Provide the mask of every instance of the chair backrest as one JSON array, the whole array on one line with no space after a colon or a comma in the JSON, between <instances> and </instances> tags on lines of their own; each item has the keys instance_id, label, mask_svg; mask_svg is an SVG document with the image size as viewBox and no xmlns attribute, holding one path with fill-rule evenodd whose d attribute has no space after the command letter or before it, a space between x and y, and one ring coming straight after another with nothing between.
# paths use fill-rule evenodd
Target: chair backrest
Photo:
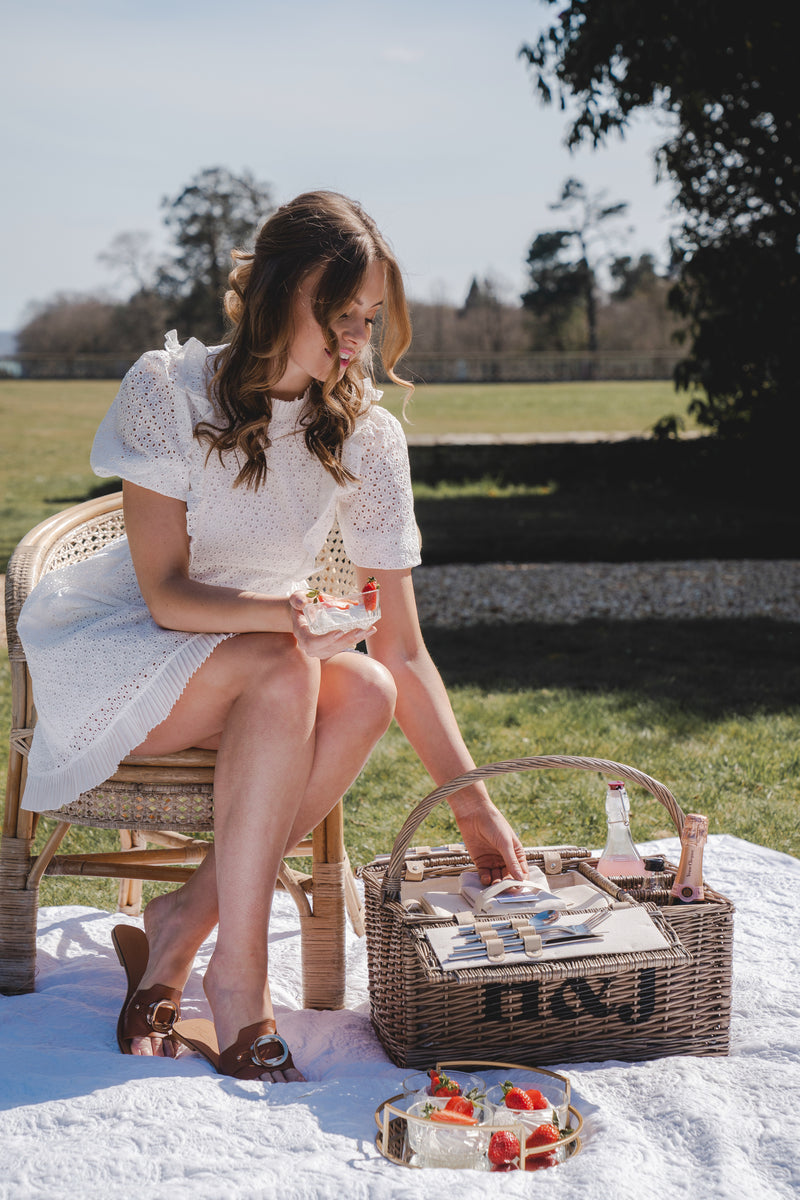
<instances>
[{"instance_id":1,"label":"chair backrest","mask_svg":"<svg viewBox=\"0 0 800 1200\"><path fill-rule=\"evenodd\" d=\"M8 565L6 581L6 620L9 656L13 661L24 661L24 653L17 634L17 620L23 604L29 593L43 575L61 567L87 558L124 534L124 522L121 491L81 503L54 515L31 530L18 545ZM338 596L356 588L355 569L345 551L340 531L335 524L318 558L311 579L313 585Z\"/></svg>"}]
</instances>

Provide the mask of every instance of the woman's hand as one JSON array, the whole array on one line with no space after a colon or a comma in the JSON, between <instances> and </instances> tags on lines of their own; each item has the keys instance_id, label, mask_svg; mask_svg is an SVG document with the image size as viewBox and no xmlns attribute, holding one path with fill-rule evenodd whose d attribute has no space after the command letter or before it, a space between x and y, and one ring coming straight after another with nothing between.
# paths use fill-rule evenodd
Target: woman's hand
<instances>
[{"instance_id":1,"label":"woman's hand","mask_svg":"<svg viewBox=\"0 0 800 1200\"><path fill-rule=\"evenodd\" d=\"M309 657L314 657L324 661L343 651L352 650L362 641L371 636L375 631L376 625L365 630L357 629L317 634L311 632L305 612L308 602L306 594L302 591L296 591L290 597L293 632L299 646Z\"/></svg>"},{"instance_id":2,"label":"woman's hand","mask_svg":"<svg viewBox=\"0 0 800 1200\"><path fill-rule=\"evenodd\" d=\"M507 821L491 802L484 802L470 809L458 811L454 814L468 853L477 867L482 885L487 886L500 879L506 877L522 880L527 878L528 870L522 844Z\"/></svg>"}]
</instances>

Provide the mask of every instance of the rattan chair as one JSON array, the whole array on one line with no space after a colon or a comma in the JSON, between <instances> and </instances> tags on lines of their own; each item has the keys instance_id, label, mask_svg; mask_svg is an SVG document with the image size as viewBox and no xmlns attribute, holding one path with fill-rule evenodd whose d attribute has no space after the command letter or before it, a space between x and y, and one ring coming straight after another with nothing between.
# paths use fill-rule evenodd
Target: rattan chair
<instances>
[{"instance_id":1,"label":"rattan chair","mask_svg":"<svg viewBox=\"0 0 800 1200\"><path fill-rule=\"evenodd\" d=\"M38 887L44 874L89 876L120 879L119 910L136 916L141 910L142 880L185 882L211 844L193 835L213 829L214 751L192 749L159 757L126 757L112 777L56 813L36 814L19 808L35 716L30 676L15 625L24 600L42 575L63 565L85 559L124 532L121 492L68 508L40 524L21 541L8 566L6 582L6 620L12 683L11 748L0 860L0 991L10 994L34 991ZM301 873L283 862L279 882L294 898L300 914L305 1008L343 1008L345 980L344 948L346 911L357 934L364 933L363 913L344 846L342 801L288 857L311 857L310 874ZM315 584L334 594L353 589L354 569L334 528L316 565ZM118 852L63 855L56 853L72 825L120 829L122 847ZM40 814L58 822L40 853L34 857L32 847Z\"/></svg>"}]
</instances>

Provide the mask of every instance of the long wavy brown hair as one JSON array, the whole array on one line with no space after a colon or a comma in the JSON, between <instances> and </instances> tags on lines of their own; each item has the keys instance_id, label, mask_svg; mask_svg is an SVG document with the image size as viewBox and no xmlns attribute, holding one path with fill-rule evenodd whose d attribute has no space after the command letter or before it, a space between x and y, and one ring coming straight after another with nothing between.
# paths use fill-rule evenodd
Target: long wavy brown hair
<instances>
[{"instance_id":1,"label":"long wavy brown hair","mask_svg":"<svg viewBox=\"0 0 800 1200\"><path fill-rule=\"evenodd\" d=\"M217 353L208 389L224 423L201 422L194 436L209 443L209 453L235 452L242 464L234 484L257 488L266 480L272 402L269 392L285 374L294 333L294 300L303 281L312 272L321 268L312 310L333 355L331 372L323 382L312 381L304 428L305 445L341 485L354 477L342 464L342 448L365 405L363 377L371 374L371 345L351 360L341 380L332 324L360 293L368 268L376 261L385 265L386 289L380 325L380 355L388 378L411 391L411 385L397 376L393 370L411 342L411 328L400 268L375 224L357 203L335 192L307 192L276 210L259 230L253 253L235 250L224 307L231 326L228 343Z\"/></svg>"}]
</instances>

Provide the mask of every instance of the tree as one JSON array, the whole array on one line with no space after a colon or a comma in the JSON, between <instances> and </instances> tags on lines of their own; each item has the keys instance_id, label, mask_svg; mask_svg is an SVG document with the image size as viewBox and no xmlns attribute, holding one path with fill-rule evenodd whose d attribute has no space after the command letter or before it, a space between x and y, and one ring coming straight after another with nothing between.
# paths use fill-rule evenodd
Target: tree
<instances>
[{"instance_id":1,"label":"tree","mask_svg":"<svg viewBox=\"0 0 800 1200\"><path fill-rule=\"evenodd\" d=\"M164 199L165 223L173 232L176 253L174 259L159 271L158 290L168 303L172 324L211 344L219 340L223 326L221 303L231 266L231 250L251 246L258 227L273 210L270 186L257 181L248 170L236 175L221 167L203 169L185 186L178 196Z\"/></svg>"},{"instance_id":2,"label":"tree","mask_svg":"<svg viewBox=\"0 0 800 1200\"><path fill-rule=\"evenodd\" d=\"M612 290L611 294L614 299L623 301L631 299L637 292L649 292L658 286L658 282L661 278L656 271L653 254L644 253L635 261L629 256L621 256L614 259L609 266L609 272L612 282Z\"/></svg>"},{"instance_id":3,"label":"tree","mask_svg":"<svg viewBox=\"0 0 800 1200\"><path fill-rule=\"evenodd\" d=\"M70 358L76 355L115 355L120 359L136 357L149 347L157 346L163 339L165 320L162 302L153 292L140 291L125 302L118 302L103 294L59 293L46 302L32 305L25 323L17 335L17 348L22 352L35 355L55 355Z\"/></svg>"},{"instance_id":4,"label":"tree","mask_svg":"<svg viewBox=\"0 0 800 1200\"><path fill-rule=\"evenodd\" d=\"M107 348L110 330L112 326L115 304L107 297L78 293L58 293L49 300L29 306L27 319L17 335L17 349L23 353L67 355L104 353Z\"/></svg>"},{"instance_id":5,"label":"tree","mask_svg":"<svg viewBox=\"0 0 800 1200\"><path fill-rule=\"evenodd\" d=\"M152 245L152 236L146 231L127 231L115 235L108 247L97 255L98 260L115 275L118 283L132 283L137 292L150 290L154 283L158 264Z\"/></svg>"},{"instance_id":6,"label":"tree","mask_svg":"<svg viewBox=\"0 0 800 1200\"><path fill-rule=\"evenodd\" d=\"M597 351L597 271L606 254L604 247L606 222L624 214L628 206L626 201L607 205L602 192L592 196L581 181L571 178L564 183L559 200L549 206L554 211L564 212L571 217L571 228L538 234L529 251L527 261L532 287L522 297L523 305L544 320L556 345L563 349L563 328L579 302L585 311L587 348L592 352Z\"/></svg>"},{"instance_id":7,"label":"tree","mask_svg":"<svg viewBox=\"0 0 800 1200\"><path fill-rule=\"evenodd\" d=\"M497 355L511 350L517 342L520 322L518 309L505 303L502 297L503 285L496 279L487 274L483 279L473 276L464 304L457 312L461 329L461 339L471 352L488 352ZM496 363L493 368L496 372L499 368Z\"/></svg>"},{"instance_id":8,"label":"tree","mask_svg":"<svg viewBox=\"0 0 800 1200\"><path fill-rule=\"evenodd\" d=\"M795 5L788 0L775 0L764 10L712 0L693 6L681 0L614 0L547 0L561 5L557 18L533 46L522 47L543 101L574 105L567 144L602 143L612 131L624 132L635 112L651 106L668 114L673 128L656 154L657 170L673 178L682 219L672 244L678 279L671 296L672 308L687 320L691 348L677 375L678 385L706 391L690 405L704 424L719 433L769 436L770 431L800 432L795 348L800 340L800 97L794 60Z\"/></svg>"}]
</instances>

